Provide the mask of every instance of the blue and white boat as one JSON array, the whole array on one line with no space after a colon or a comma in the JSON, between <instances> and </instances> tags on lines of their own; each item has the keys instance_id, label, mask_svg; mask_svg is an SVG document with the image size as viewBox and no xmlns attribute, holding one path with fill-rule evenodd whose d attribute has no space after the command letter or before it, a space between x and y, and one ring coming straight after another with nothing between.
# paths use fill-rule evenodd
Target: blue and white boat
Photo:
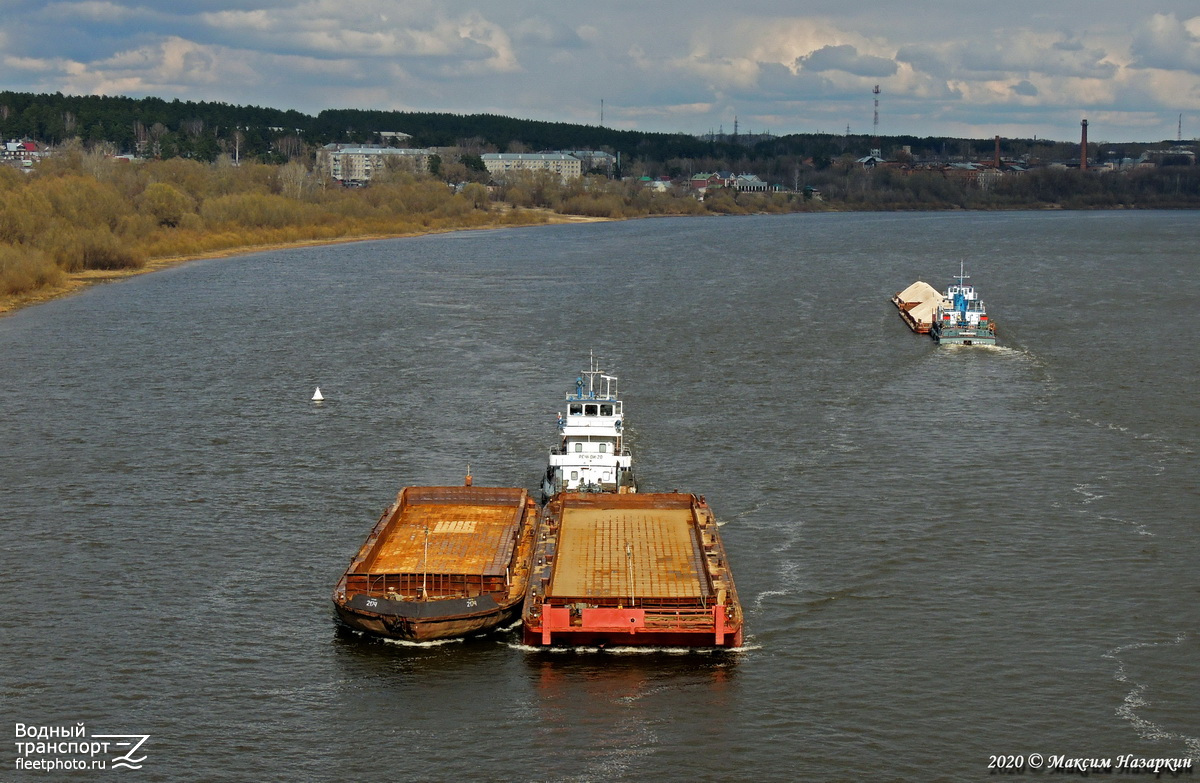
<instances>
[{"instance_id":1,"label":"blue and white boat","mask_svg":"<svg viewBox=\"0 0 1200 783\"><path fill-rule=\"evenodd\" d=\"M623 402L618 395L618 377L602 372L592 356L588 370L577 377L574 390L565 394L566 411L558 414L559 443L550 450L547 469L543 479L543 499L547 500L560 492L603 492L632 493L637 491L632 465L631 453L625 443Z\"/></svg>"},{"instance_id":2,"label":"blue and white boat","mask_svg":"<svg viewBox=\"0 0 1200 783\"><path fill-rule=\"evenodd\" d=\"M996 345L995 323L988 316L984 303L979 299L974 287L965 283L969 276L965 275L964 266L960 261L960 274L956 276L957 284L950 286L937 309L930 332L933 339L942 344L973 345Z\"/></svg>"}]
</instances>

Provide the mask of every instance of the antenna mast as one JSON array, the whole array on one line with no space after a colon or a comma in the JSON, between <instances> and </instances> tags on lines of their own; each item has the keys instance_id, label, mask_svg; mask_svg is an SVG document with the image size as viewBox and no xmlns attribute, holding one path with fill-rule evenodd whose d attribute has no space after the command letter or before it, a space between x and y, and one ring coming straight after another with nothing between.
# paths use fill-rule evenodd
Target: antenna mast
<instances>
[{"instance_id":1,"label":"antenna mast","mask_svg":"<svg viewBox=\"0 0 1200 783\"><path fill-rule=\"evenodd\" d=\"M873 138L876 149L879 149L878 124L879 126L879 96L882 90L878 84L873 87L874 101L873 134Z\"/></svg>"}]
</instances>

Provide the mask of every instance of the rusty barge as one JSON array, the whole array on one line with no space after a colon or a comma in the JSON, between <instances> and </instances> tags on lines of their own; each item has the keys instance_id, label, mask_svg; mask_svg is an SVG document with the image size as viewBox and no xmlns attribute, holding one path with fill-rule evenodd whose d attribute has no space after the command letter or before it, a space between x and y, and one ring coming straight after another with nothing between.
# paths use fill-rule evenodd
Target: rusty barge
<instances>
[{"instance_id":1,"label":"rusty barge","mask_svg":"<svg viewBox=\"0 0 1200 783\"><path fill-rule=\"evenodd\" d=\"M524 642L533 646L602 646L741 647L743 636L743 615L714 515L702 497L680 493L630 494L560 492L549 502L539 518L528 590L522 615Z\"/></svg>"},{"instance_id":2,"label":"rusty barge","mask_svg":"<svg viewBox=\"0 0 1200 783\"><path fill-rule=\"evenodd\" d=\"M383 514L335 587L333 599L338 619L347 628L377 636L408 641L430 641L485 632L516 621L527 587L539 506L525 489L472 486L453 487L407 487L399 493L395 502Z\"/></svg>"}]
</instances>

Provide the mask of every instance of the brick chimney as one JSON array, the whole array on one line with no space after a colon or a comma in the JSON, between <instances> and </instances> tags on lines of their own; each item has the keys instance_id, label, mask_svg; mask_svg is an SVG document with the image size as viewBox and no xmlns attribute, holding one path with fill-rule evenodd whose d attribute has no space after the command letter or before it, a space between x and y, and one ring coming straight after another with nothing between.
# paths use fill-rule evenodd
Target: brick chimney
<instances>
[{"instance_id":1,"label":"brick chimney","mask_svg":"<svg viewBox=\"0 0 1200 783\"><path fill-rule=\"evenodd\" d=\"M1080 166L1081 170L1087 170L1088 166L1088 142L1087 137L1088 123L1088 119L1083 119L1081 123L1081 153Z\"/></svg>"}]
</instances>

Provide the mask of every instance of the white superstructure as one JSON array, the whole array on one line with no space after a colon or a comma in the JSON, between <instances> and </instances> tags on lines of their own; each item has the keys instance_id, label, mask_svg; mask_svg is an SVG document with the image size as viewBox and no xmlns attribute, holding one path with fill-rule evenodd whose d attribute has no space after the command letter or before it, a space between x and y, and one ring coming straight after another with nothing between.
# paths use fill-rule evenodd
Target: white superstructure
<instances>
[{"instance_id":1,"label":"white superstructure","mask_svg":"<svg viewBox=\"0 0 1200 783\"><path fill-rule=\"evenodd\" d=\"M587 492L636 492L630 451L625 445L623 404L618 395L618 378L601 371L593 356L589 369L577 378L574 391L566 394L566 410L558 413L560 441L549 453L547 470L543 482L543 493L546 499L562 491Z\"/></svg>"},{"instance_id":2,"label":"white superstructure","mask_svg":"<svg viewBox=\"0 0 1200 783\"><path fill-rule=\"evenodd\" d=\"M957 284L949 286L946 294L939 304L930 334L938 343L965 345L994 345L996 341L995 324L990 320L984 304L979 298L974 288L965 282L968 277L960 262L960 274L956 276Z\"/></svg>"}]
</instances>

